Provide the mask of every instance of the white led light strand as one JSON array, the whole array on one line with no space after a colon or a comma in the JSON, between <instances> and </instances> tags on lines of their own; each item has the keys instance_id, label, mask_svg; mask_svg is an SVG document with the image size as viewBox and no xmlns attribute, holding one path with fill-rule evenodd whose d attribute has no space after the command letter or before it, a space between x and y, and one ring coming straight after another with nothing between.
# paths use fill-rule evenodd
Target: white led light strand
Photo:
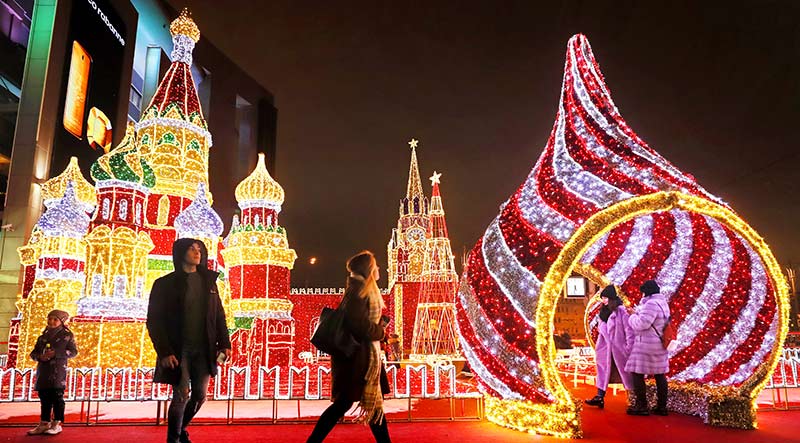
<instances>
[{"instance_id":1,"label":"white led light strand","mask_svg":"<svg viewBox=\"0 0 800 443\"><path fill-rule=\"evenodd\" d=\"M192 53L195 46L195 41L187 35L175 35L173 38L173 50L171 54L171 58L173 62L180 62L191 66L193 62L193 58Z\"/></svg>"},{"instance_id":2,"label":"white led light strand","mask_svg":"<svg viewBox=\"0 0 800 443\"><path fill-rule=\"evenodd\" d=\"M769 353L773 351L778 330L779 314L777 309L772 319L769 331L763 338L762 344L750 360L741 366L733 375L721 383L721 385L737 385L743 382L749 378L764 362Z\"/></svg>"},{"instance_id":3,"label":"white led light strand","mask_svg":"<svg viewBox=\"0 0 800 443\"><path fill-rule=\"evenodd\" d=\"M109 189L119 189L117 188L129 189L141 192L145 194L145 195L149 195L150 189L140 183L130 181L115 179L111 179L109 180L103 180L97 181L96 185L96 189L99 193L104 190Z\"/></svg>"},{"instance_id":4,"label":"white led light strand","mask_svg":"<svg viewBox=\"0 0 800 443\"><path fill-rule=\"evenodd\" d=\"M470 363L470 367L480 379L480 381L488 386L504 398L509 399L523 400L524 398L519 394L513 391L501 381L494 376L491 371L486 368L479 359L467 342L464 341L462 336L461 345L463 354L465 355Z\"/></svg>"},{"instance_id":5,"label":"white led light strand","mask_svg":"<svg viewBox=\"0 0 800 443\"><path fill-rule=\"evenodd\" d=\"M497 217L485 232L482 245L484 263L486 268L518 313L530 326L534 326L534 317L539 293L542 284L533 273L521 265L506 243L499 226L499 221Z\"/></svg>"},{"instance_id":6,"label":"white led light strand","mask_svg":"<svg viewBox=\"0 0 800 443\"><path fill-rule=\"evenodd\" d=\"M565 88L562 87L562 98L559 103L559 109L556 122L556 128L553 146L554 151L553 158L554 177L562 183L564 187L580 198L591 202L602 209L618 202L631 197L632 195L619 189L611 184L604 181L592 173L584 169L582 165L575 161L570 155L566 147L565 134L565 117L566 113L563 107L563 96Z\"/></svg>"},{"instance_id":7,"label":"white led light strand","mask_svg":"<svg viewBox=\"0 0 800 443\"><path fill-rule=\"evenodd\" d=\"M539 194L536 177L540 165L538 163L529 176L521 190L518 200L518 205L523 218L532 226L553 238L562 244L568 241L577 228L576 224L552 208L544 202Z\"/></svg>"},{"instance_id":8,"label":"white led light strand","mask_svg":"<svg viewBox=\"0 0 800 443\"><path fill-rule=\"evenodd\" d=\"M215 210L211 206L207 197L205 184L201 182L197 187L197 193L195 198L190 205L185 208L174 220L174 226L179 238L195 237L216 239L222 234L224 227L222 220Z\"/></svg>"},{"instance_id":9,"label":"white led light strand","mask_svg":"<svg viewBox=\"0 0 800 443\"><path fill-rule=\"evenodd\" d=\"M690 215L685 211L674 209L669 214L673 217L675 228L675 238L672 243L672 249L670 254L661 268L656 279L661 289L661 293L668 299L670 299L682 282L686 274L686 270L690 261L693 249L693 229Z\"/></svg>"},{"instance_id":10,"label":"white led light strand","mask_svg":"<svg viewBox=\"0 0 800 443\"><path fill-rule=\"evenodd\" d=\"M132 318L140 320L146 320L147 316L148 300L144 298L132 298L116 297L111 295L105 296L88 296L80 298L77 302L78 316L93 317L120 318Z\"/></svg>"},{"instance_id":11,"label":"white led light strand","mask_svg":"<svg viewBox=\"0 0 800 443\"><path fill-rule=\"evenodd\" d=\"M481 308L475 295L468 283L466 278L462 278L458 294L471 328L474 330L476 336L482 344L485 350L495 358L507 363L511 366L519 369L522 374L513 374L530 384L539 374L538 363L527 356L507 345L491 322L486 319L486 315ZM462 335L460 343L464 343Z\"/></svg>"},{"instance_id":12,"label":"white led light strand","mask_svg":"<svg viewBox=\"0 0 800 443\"><path fill-rule=\"evenodd\" d=\"M652 240L653 219L651 215L645 215L635 219L632 231L625 246L625 250L610 270L606 273L606 277L615 285L620 286L623 284L645 255Z\"/></svg>"},{"instance_id":13,"label":"white led light strand","mask_svg":"<svg viewBox=\"0 0 800 443\"><path fill-rule=\"evenodd\" d=\"M37 268L35 274L35 279L48 279L69 280L83 282L85 279L85 273L82 271L77 271L70 269L63 269L59 270L50 268L41 269ZM83 262L83 259L79 260Z\"/></svg>"},{"instance_id":14,"label":"white led light strand","mask_svg":"<svg viewBox=\"0 0 800 443\"><path fill-rule=\"evenodd\" d=\"M589 265L594 261L598 254L602 251L609 236L610 232L605 234L599 239L590 245L586 252L583 256L580 261L584 264Z\"/></svg>"},{"instance_id":15,"label":"white led light strand","mask_svg":"<svg viewBox=\"0 0 800 443\"><path fill-rule=\"evenodd\" d=\"M677 345L674 351L670 352L670 356L673 356L691 344L692 340L702 331L709 316L719 303L723 292L727 284L733 258L732 246L724 229L717 221L707 216L703 217L710 228L714 241L713 253L709 267L709 273L702 291L698 297L691 311L678 328L676 341Z\"/></svg>"},{"instance_id":16,"label":"white led light strand","mask_svg":"<svg viewBox=\"0 0 800 443\"><path fill-rule=\"evenodd\" d=\"M252 208L264 208L273 210L277 213L281 213L281 204L276 203L275 201L264 199L257 199L253 200L244 200L239 202L239 206L242 210Z\"/></svg>"},{"instance_id":17,"label":"white led light strand","mask_svg":"<svg viewBox=\"0 0 800 443\"><path fill-rule=\"evenodd\" d=\"M758 312L762 308L766 293L767 286L766 275L759 256L738 234L737 239L746 249L750 259L750 267L752 279L746 305L742 309L732 329L718 342L716 346L699 361L683 370L679 375L681 379L696 380L701 379L711 372L716 366L731 357L736 348L744 343L755 324Z\"/></svg>"},{"instance_id":18,"label":"white led light strand","mask_svg":"<svg viewBox=\"0 0 800 443\"><path fill-rule=\"evenodd\" d=\"M76 239L81 239L86 234L89 225L90 219L85 210L85 205L78 201L74 187L74 182L69 180L65 189L64 195L57 204L47 209L37 222L35 226L43 232L46 236L53 237L64 237Z\"/></svg>"}]
</instances>

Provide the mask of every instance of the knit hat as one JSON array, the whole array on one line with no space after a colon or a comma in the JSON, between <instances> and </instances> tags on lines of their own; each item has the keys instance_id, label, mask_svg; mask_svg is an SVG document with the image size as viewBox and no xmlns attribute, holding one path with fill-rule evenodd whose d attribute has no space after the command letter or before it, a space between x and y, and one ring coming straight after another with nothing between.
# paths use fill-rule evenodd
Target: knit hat
<instances>
[{"instance_id":1,"label":"knit hat","mask_svg":"<svg viewBox=\"0 0 800 443\"><path fill-rule=\"evenodd\" d=\"M645 296L651 296L649 295L660 293L660 288L657 283L653 280L647 280L641 285L640 290Z\"/></svg>"},{"instance_id":2,"label":"knit hat","mask_svg":"<svg viewBox=\"0 0 800 443\"><path fill-rule=\"evenodd\" d=\"M60 320L62 324L67 322L68 318L70 317L68 312L62 310L54 309L48 313L48 318L50 317L54 317L59 319Z\"/></svg>"},{"instance_id":3,"label":"knit hat","mask_svg":"<svg viewBox=\"0 0 800 443\"><path fill-rule=\"evenodd\" d=\"M620 300L615 288L614 285L607 285L602 291L600 295L601 298L606 298L610 300Z\"/></svg>"}]
</instances>

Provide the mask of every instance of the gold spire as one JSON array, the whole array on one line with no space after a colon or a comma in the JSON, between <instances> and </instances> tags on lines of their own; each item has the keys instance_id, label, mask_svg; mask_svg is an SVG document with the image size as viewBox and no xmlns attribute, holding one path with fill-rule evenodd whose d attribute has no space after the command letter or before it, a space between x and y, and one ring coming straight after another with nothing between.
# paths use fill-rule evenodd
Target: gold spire
<instances>
[{"instance_id":1,"label":"gold spire","mask_svg":"<svg viewBox=\"0 0 800 443\"><path fill-rule=\"evenodd\" d=\"M93 208L96 204L96 194L94 186L89 183L81 173L77 158L73 156L70 160L69 164L61 174L48 180L41 185L41 192L43 201L47 207L51 202L56 201L63 196L69 181L73 181L77 198L82 203L89 207Z\"/></svg>"},{"instance_id":2,"label":"gold spire","mask_svg":"<svg viewBox=\"0 0 800 443\"><path fill-rule=\"evenodd\" d=\"M175 19L170 25L170 31L173 36L182 35L188 36L190 38L195 42L199 41L200 35L199 29L191 17L191 14L188 8L184 8L178 18Z\"/></svg>"},{"instance_id":3,"label":"gold spire","mask_svg":"<svg viewBox=\"0 0 800 443\"><path fill-rule=\"evenodd\" d=\"M259 152L257 166L249 176L239 183L235 191L235 196L238 202L260 200L280 206L284 201L285 195L283 189L278 182L274 180L266 169L265 160L265 154Z\"/></svg>"},{"instance_id":4,"label":"gold spire","mask_svg":"<svg viewBox=\"0 0 800 443\"><path fill-rule=\"evenodd\" d=\"M424 197L418 166L416 152L416 148L419 140L413 139L408 143L412 150L411 162L409 172L409 177L407 189L407 194L406 198L411 199L415 197L422 198Z\"/></svg>"}]
</instances>

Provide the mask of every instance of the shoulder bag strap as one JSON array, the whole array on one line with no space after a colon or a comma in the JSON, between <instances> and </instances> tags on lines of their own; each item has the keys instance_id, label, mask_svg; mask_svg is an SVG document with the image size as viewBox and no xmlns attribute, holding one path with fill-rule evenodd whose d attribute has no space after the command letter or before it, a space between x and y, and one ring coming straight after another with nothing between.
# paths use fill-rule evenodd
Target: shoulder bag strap
<instances>
[{"instance_id":1,"label":"shoulder bag strap","mask_svg":"<svg viewBox=\"0 0 800 443\"><path fill-rule=\"evenodd\" d=\"M661 336L655 327L653 322L653 324L651 324L651 327L656 333L660 340L661 338ZM659 309L661 310L662 314L664 313L663 308L662 309L659 302ZM667 318L667 322L669 322L670 317L665 317Z\"/></svg>"}]
</instances>

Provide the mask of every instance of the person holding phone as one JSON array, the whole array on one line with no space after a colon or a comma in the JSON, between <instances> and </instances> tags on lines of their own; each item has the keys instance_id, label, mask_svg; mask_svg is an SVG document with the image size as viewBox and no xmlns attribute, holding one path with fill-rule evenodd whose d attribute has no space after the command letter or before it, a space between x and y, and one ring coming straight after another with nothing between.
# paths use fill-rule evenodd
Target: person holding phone
<instances>
[{"instance_id":1,"label":"person holding phone","mask_svg":"<svg viewBox=\"0 0 800 443\"><path fill-rule=\"evenodd\" d=\"M634 335L628 323L629 314L617 292L614 285L608 285L601 291L600 298L602 306L599 312L598 337L595 345L596 379L597 394L592 398L584 401L588 405L604 409L604 397L610 383L622 383L627 391L633 390L633 383L631 374L625 370L626 364L633 345Z\"/></svg>"},{"instance_id":2,"label":"person holding phone","mask_svg":"<svg viewBox=\"0 0 800 443\"><path fill-rule=\"evenodd\" d=\"M68 359L76 356L78 352L74 336L66 324L70 316L65 310L51 310L47 317L47 326L37 341L30 355L37 364L35 389L37 390L41 405L41 421L38 426L28 431L28 435L37 435L41 434L54 435L62 432L62 424L64 420L65 408L64 394L67 378L67 365Z\"/></svg>"},{"instance_id":3,"label":"person holding phone","mask_svg":"<svg viewBox=\"0 0 800 443\"><path fill-rule=\"evenodd\" d=\"M354 404L358 401L358 414L355 421L369 426L377 443L390 443L387 424L383 409L383 395L389 392L389 384L381 357L380 341L386 337L385 328L390 318L382 314L385 305L376 282L379 278L379 271L374 255L368 251L364 251L348 259L347 265L348 275L344 297L339 306L345 313L344 326L361 345L351 357L332 355L332 404L322 414L307 441L311 443L321 443L336 424Z\"/></svg>"}]
</instances>

